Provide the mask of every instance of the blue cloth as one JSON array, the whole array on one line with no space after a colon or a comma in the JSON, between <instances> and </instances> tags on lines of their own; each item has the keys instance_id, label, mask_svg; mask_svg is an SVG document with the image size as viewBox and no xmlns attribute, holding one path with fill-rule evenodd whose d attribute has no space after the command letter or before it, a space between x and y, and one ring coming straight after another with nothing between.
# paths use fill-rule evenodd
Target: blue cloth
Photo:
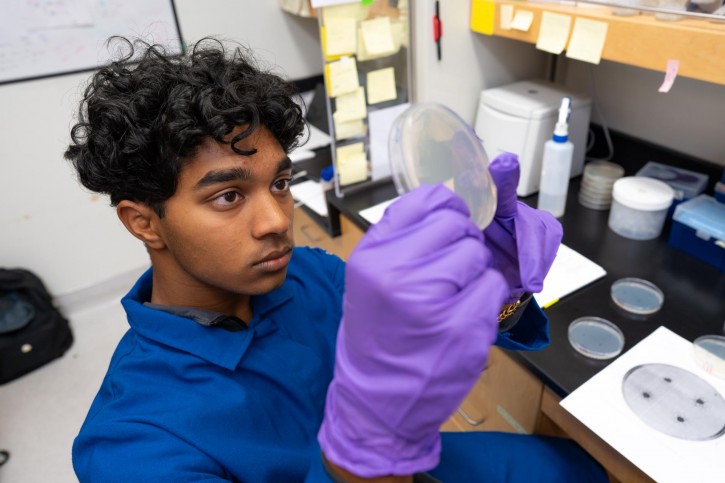
<instances>
[{"instance_id":1,"label":"blue cloth","mask_svg":"<svg viewBox=\"0 0 725 483\"><path fill-rule=\"evenodd\" d=\"M254 316L247 330L232 331L201 325L193 320L143 305L151 297L151 270L143 275L122 302L131 328L118 344L100 390L73 445L73 464L80 481L118 482L139 481L200 481L290 482L302 481L330 481L322 467L316 437L322 419L326 390L332 378L335 340L341 314L341 299L344 288L344 262L318 249L298 248L294 252L284 285L271 293L251 298ZM506 455L506 447L486 445L465 450L470 458L483 451L491 452L493 462ZM542 331L539 308L530 306L524 315L535 323L533 333ZM522 319L516 327L519 332L525 329L528 320Z\"/></svg>"}]
</instances>

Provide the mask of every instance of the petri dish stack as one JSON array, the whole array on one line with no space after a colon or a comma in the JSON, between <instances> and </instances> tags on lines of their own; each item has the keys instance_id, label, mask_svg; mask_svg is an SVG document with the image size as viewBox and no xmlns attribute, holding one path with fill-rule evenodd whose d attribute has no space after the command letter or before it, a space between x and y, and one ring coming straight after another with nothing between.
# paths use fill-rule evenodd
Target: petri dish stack
<instances>
[{"instance_id":1,"label":"petri dish stack","mask_svg":"<svg viewBox=\"0 0 725 483\"><path fill-rule=\"evenodd\" d=\"M605 210L609 209L612 201L612 191L614 182L624 176L624 168L618 164L606 161L594 161L586 164L584 169L578 197L579 203L584 207L596 210Z\"/></svg>"}]
</instances>

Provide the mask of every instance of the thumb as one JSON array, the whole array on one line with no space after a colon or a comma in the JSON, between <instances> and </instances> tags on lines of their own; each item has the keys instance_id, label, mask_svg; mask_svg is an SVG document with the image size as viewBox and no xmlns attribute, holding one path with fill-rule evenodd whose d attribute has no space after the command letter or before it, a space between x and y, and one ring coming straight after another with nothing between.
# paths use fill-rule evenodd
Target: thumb
<instances>
[{"instance_id":1,"label":"thumb","mask_svg":"<svg viewBox=\"0 0 725 483\"><path fill-rule=\"evenodd\" d=\"M516 203L517 199L516 190L519 181L520 173L520 168L518 158L514 153L502 153L492 160L489 166L490 173L496 185L498 194L497 201L497 207L495 216L498 218L507 217L513 217L516 213Z\"/></svg>"}]
</instances>

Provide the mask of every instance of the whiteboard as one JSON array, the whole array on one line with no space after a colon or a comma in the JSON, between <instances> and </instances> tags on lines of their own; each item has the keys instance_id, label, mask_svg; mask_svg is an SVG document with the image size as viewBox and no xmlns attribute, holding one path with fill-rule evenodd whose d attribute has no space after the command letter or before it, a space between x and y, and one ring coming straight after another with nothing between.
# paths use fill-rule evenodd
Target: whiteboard
<instances>
[{"instance_id":1,"label":"whiteboard","mask_svg":"<svg viewBox=\"0 0 725 483\"><path fill-rule=\"evenodd\" d=\"M111 55L105 41L111 36L120 35L132 39L141 38L149 42L164 45L170 54L179 54L182 50L182 42L173 0L2 0L2 12L0 16L0 83L5 83L95 69L109 62Z\"/></svg>"}]
</instances>

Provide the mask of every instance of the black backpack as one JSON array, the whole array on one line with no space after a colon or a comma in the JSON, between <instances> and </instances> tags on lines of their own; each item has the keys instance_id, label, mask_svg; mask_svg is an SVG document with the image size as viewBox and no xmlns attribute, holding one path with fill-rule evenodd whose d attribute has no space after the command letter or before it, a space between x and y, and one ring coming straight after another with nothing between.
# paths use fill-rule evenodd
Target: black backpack
<instances>
[{"instance_id":1,"label":"black backpack","mask_svg":"<svg viewBox=\"0 0 725 483\"><path fill-rule=\"evenodd\" d=\"M41 280L32 272L22 269L0 269L0 385L13 380L63 355L72 344L73 339L68 320L54 307L51 297Z\"/></svg>"}]
</instances>

